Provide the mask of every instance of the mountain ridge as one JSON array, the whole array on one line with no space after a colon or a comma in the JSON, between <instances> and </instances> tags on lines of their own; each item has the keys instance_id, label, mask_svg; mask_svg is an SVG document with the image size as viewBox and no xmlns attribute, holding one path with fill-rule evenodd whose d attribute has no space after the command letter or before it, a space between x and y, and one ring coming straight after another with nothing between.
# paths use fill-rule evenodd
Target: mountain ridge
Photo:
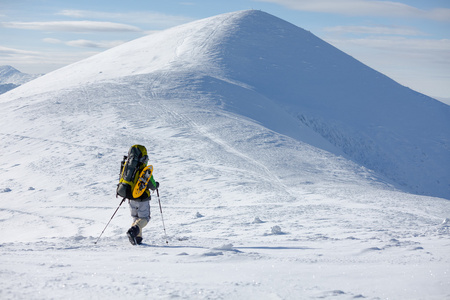
<instances>
[{"instance_id":1,"label":"mountain ridge","mask_svg":"<svg viewBox=\"0 0 450 300\"><path fill-rule=\"evenodd\" d=\"M23 84L41 76L41 74L34 75L32 74L26 74L19 71L11 66L7 65L2 65L4 66L0 66L0 95L19 86Z\"/></svg>"}]
</instances>

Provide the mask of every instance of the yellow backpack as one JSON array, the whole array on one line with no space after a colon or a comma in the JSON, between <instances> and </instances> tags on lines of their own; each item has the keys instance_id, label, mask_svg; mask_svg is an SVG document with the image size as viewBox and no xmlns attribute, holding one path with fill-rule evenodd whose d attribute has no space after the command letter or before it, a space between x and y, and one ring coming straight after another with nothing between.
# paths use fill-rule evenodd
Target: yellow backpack
<instances>
[{"instance_id":1,"label":"yellow backpack","mask_svg":"<svg viewBox=\"0 0 450 300\"><path fill-rule=\"evenodd\" d=\"M133 191L138 180L140 174L143 169L147 166L148 158L147 151L145 147L141 145L133 145L128 152L128 156L124 156L121 166L121 171L119 183L117 187L117 196L120 196L124 198L134 200L147 198L150 194L148 190L143 193L143 195L138 198L133 197Z\"/></svg>"}]
</instances>

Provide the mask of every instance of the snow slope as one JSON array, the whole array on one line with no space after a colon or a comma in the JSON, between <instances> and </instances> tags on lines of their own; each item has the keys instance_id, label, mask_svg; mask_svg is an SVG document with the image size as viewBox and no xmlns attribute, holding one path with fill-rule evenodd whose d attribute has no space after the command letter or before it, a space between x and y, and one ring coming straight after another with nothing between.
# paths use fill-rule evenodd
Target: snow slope
<instances>
[{"instance_id":1,"label":"snow slope","mask_svg":"<svg viewBox=\"0 0 450 300\"><path fill-rule=\"evenodd\" d=\"M361 63L306 31L266 13L254 11L243 15L225 15L198 21L136 40L55 72L17 92L17 97L48 91L62 86L75 86L86 83L142 74L152 74L154 82L148 88L153 90L159 84L179 85L183 89L187 85L197 92L213 94L226 110L249 117L269 128L339 155L343 154L354 161L387 177L405 190L416 193L450 198L450 134L450 106L404 87ZM324 142L303 128L308 128L322 136Z\"/></svg>"},{"instance_id":2,"label":"snow slope","mask_svg":"<svg viewBox=\"0 0 450 300\"><path fill-rule=\"evenodd\" d=\"M378 100L380 105L389 105L389 112L375 106L373 72L305 31L261 11L243 11L213 17L177 27L133 41L36 79L0 97L0 175L0 252L0 295L1 299L104 298L170 299L256 299L349 298L450 299L450 259L448 255L450 230L450 200L416 195L396 189L391 180L355 162L365 160L381 165L369 149L378 149L376 155L381 157L387 147L397 147L382 140L383 132L396 135L405 156L416 153L408 145L430 150L428 161L445 163L440 156L446 153L447 128L433 129L446 123L446 109L430 117L426 112L440 108L433 100L400 87L381 75L378 84L384 84L397 96L412 95L405 110L421 109L430 131L426 139L421 131L409 139L400 123L387 118L401 106L391 98ZM93 244L120 202L114 197L120 161L131 145L137 143L147 145L158 182L168 237L164 236L156 194L152 201L152 221L144 230L145 246L132 247L124 234L131 222L126 204L121 207L98 244ZM358 95L365 95L358 79L362 74L369 77L366 109L356 98L347 99L342 88L351 86ZM400 180L426 176L430 166L415 174L414 160L410 168L400 161L396 167L413 173ZM374 113L380 109L387 114L384 123L363 113L368 108ZM371 136L369 128L376 120L387 127ZM356 84L338 85L337 78L346 76ZM327 63L314 50L333 56ZM303 49L305 57L300 61L291 57ZM332 64L351 73L332 72ZM410 125L411 116L405 111L402 120ZM431 195L431 187L425 183L420 188ZM436 173L445 176L446 169L436 167ZM426 147L429 141L442 144ZM321 90L320 98L312 92Z\"/></svg>"}]
</instances>

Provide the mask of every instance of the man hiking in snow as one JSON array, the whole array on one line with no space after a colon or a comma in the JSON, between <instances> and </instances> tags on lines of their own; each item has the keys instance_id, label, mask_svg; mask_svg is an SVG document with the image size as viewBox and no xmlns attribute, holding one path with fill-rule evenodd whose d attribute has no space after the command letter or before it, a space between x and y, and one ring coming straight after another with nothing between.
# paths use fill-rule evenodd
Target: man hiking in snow
<instances>
[{"instance_id":1,"label":"man hiking in snow","mask_svg":"<svg viewBox=\"0 0 450 300\"><path fill-rule=\"evenodd\" d=\"M127 231L127 235L129 239L132 244L141 244L143 239L142 236L142 229L147 225L151 218L150 213L150 203L151 197L149 194L148 198L141 200L139 199L135 200L129 199L129 203L131 214L133 221L131 228ZM152 175L147 187L153 191L159 187L159 183L154 180Z\"/></svg>"},{"instance_id":2,"label":"man hiking in snow","mask_svg":"<svg viewBox=\"0 0 450 300\"><path fill-rule=\"evenodd\" d=\"M159 183L154 180L153 175L153 166L147 166L148 160L147 149L141 145L135 145L130 148L127 156L124 157L121 166L121 175L118 187L117 188L117 195L129 200L130 209L133 220L132 226L127 232L130 243L134 245L142 243L142 230L148 223L150 219L150 202L151 198L150 191L154 191L159 187Z\"/></svg>"}]
</instances>

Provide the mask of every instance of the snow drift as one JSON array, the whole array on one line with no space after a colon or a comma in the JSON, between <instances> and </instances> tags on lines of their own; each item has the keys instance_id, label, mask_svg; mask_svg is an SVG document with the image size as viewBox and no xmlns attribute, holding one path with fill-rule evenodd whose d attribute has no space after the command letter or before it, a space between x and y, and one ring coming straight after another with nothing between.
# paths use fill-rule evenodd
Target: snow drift
<instances>
[{"instance_id":1,"label":"snow drift","mask_svg":"<svg viewBox=\"0 0 450 300\"><path fill-rule=\"evenodd\" d=\"M441 299L450 296L448 244L450 200L403 193L391 185L395 181L401 189L448 197L448 107L401 86L299 28L266 13L251 10L221 15L183 25L138 39L43 76L0 96L0 199L1 298L65 298L76 293L79 298L175 298L190 299L283 298L414 298ZM158 208L152 199L152 221L144 230L144 247L131 247L125 234L131 222L126 206L121 207L97 246L93 244L121 199L114 199L120 161L131 145L138 143L147 146L160 191L170 246L164 246Z\"/></svg>"}]
</instances>

